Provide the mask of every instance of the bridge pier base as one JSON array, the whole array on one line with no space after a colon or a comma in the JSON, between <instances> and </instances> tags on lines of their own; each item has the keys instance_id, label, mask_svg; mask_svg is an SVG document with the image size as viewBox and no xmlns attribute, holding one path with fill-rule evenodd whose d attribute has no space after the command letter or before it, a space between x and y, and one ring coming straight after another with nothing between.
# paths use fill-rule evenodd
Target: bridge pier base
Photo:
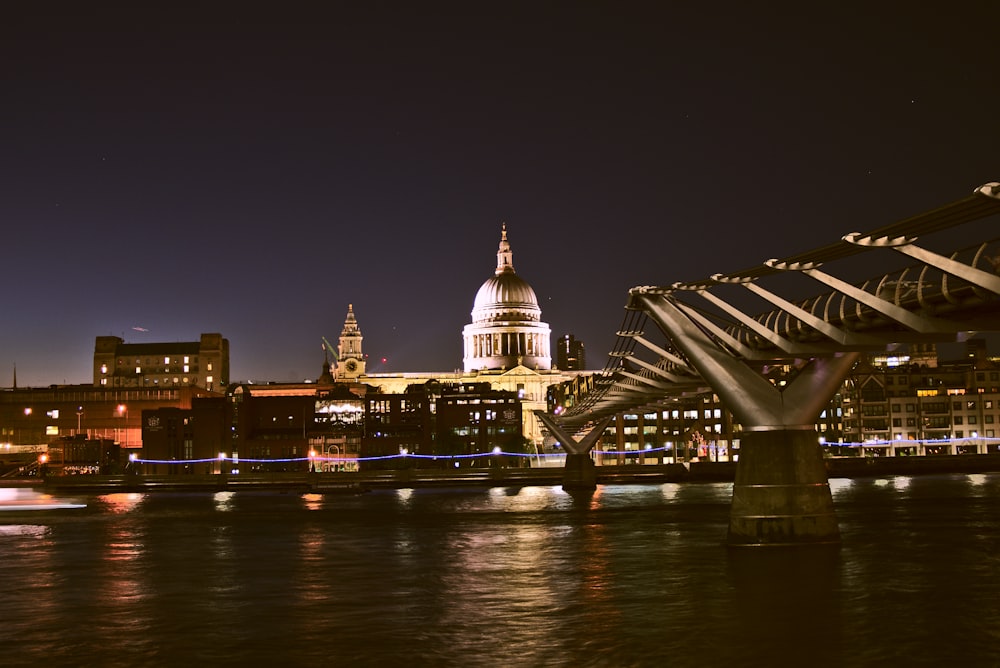
<instances>
[{"instance_id":1,"label":"bridge pier base","mask_svg":"<svg viewBox=\"0 0 1000 668\"><path fill-rule=\"evenodd\" d=\"M589 454L577 454L567 453L563 476L563 489L567 491L591 491L596 489L596 467Z\"/></svg>"},{"instance_id":2,"label":"bridge pier base","mask_svg":"<svg viewBox=\"0 0 1000 668\"><path fill-rule=\"evenodd\" d=\"M840 535L822 452L815 430L744 431L741 440L731 509L728 542L732 546L770 546L800 544L839 543Z\"/></svg>"}]
</instances>

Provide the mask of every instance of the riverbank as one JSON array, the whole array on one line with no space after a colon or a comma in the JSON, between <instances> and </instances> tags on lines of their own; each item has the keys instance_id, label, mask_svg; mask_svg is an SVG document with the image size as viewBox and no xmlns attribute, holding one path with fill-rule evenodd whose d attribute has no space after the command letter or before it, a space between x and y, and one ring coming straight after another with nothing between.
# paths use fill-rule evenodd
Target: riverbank
<instances>
[{"instance_id":1,"label":"riverbank","mask_svg":"<svg viewBox=\"0 0 1000 668\"><path fill-rule=\"evenodd\" d=\"M342 473L256 473L192 475L78 475L2 481L4 486L29 486L62 494L127 492L272 490L301 493L352 494L378 489L478 486L535 486L562 485L564 470L560 467L538 468L476 469L454 470L411 469ZM1000 472L1000 455L943 455L914 457L834 458L825 460L830 478L848 478L945 473L969 473ZM733 462L699 462L677 464L609 466L600 466L595 469L597 485L680 482L729 482L734 481L737 463Z\"/></svg>"}]
</instances>

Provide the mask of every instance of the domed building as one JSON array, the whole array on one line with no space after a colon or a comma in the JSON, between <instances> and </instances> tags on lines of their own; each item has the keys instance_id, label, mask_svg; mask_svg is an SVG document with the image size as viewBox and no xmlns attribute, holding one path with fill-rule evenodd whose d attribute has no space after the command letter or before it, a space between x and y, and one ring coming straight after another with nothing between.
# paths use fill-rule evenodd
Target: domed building
<instances>
[{"instance_id":1,"label":"domed building","mask_svg":"<svg viewBox=\"0 0 1000 668\"><path fill-rule=\"evenodd\" d=\"M544 433L534 411L545 410L547 389L586 372L561 370L552 367L549 325L541 321L541 313L536 295L531 286L514 271L511 249L505 223L501 228L501 236L494 274L483 283L476 294L471 315L473 321L462 330L464 371L458 368L451 371L376 373L365 371L353 380L387 394L403 394L411 385L421 385L430 381L464 384L488 383L492 389L517 393L521 403L522 433L534 447L536 452L544 449L546 437L551 443L554 439ZM357 324L350 312L344 328L353 330ZM362 360L361 341L358 336L353 352Z\"/></svg>"},{"instance_id":2,"label":"domed building","mask_svg":"<svg viewBox=\"0 0 1000 668\"><path fill-rule=\"evenodd\" d=\"M472 322L463 329L464 353L464 371L471 372L510 369L521 366L537 370L551 370L550 327L541 320L541 311L534 291L528 283L514 272L512 253L505 224L503 224L494 275L485 281L477 292L471 314Z\"/></svg>"}]
</instances>

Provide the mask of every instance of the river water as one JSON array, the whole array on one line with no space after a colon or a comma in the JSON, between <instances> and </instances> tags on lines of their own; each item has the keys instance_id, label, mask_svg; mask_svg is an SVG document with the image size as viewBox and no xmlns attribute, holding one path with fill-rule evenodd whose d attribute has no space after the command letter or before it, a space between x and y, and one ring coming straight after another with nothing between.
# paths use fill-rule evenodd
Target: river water
<instances>
[{"instance_id":1,"label":"river water","mask_svg":"<svg viewBox=\"0 0 1000 668\"><path fill-rule=\"evenodd\" d=\"M841 546L800 548L726 548L725 541L732 484L695 483L599 487L593 495L573 498L558 487L377 491L360 495L308 495L252 492L116 494L77 498L86 508L36 511L18 510L28 490L0 490L15 508L0 513L0 664L7 666L706 666L767 666L1000 665L1000 474L831 480L842 533Z\"/></svg>"}]
</instances>

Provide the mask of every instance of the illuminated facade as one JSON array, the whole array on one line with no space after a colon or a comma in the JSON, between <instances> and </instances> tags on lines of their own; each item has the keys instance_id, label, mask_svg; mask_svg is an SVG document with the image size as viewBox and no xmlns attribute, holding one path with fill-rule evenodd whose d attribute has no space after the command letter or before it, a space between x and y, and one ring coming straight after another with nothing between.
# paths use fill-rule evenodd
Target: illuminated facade
<instances>
[{"instance_id":1,"label":"illuminated facade","mask_svg":"<svg viewBox=\"0 0 1000 668\"><path fill-rule=\"evenodd\" d=\"M353 309L353 304L350 304L343 328L339 339L334 377L337 382L355 382L365 373L365 358L362 351L363 336L357 322Z\"/></svg>"},{"instance_id":2,"label":"illuminated facade","mask_svg":"<svg viewBox=\"0 0 1000 668\"><path fill-rule=\"evenodd\" d=\"M202 334L199 341L191 342L156 343L125 343L121 338L114 336L100 336L96 338L93 366L94 386L111 388L199 387L216 392L225 392L229 382L229 341L217 333Z\"/></svg>"},{"instance_id":3,"label":"illuminated facade","mask_svg":"<svg viewBox=\"0 0 1000 668\"><path fill-rule=\"evenodd\" d=\"M540 370L551 370L550 327L541 320L541 312L534 292L530 285L515 273L505 223L502 228L494 275L483 283L476 295L472 312L472 322L463 329L464 353L464 370L468 372L509 369L519 366Z\"/></svg>"},{"instance_id":4,"label":"illuminated facade","mask_svg":"<svg viewBox=\"0 0 1000 668\"><path fill-rule=\"evenodd\" d=\"M279 384L242 384L234 386L228 397L197 398L189 409L165 408L143 411L143 470L147 473L218 473L223 462L227 473L239 472L346 471L356 470L363 425L364 403L343 384L283 383Z\"/></svg>"},{"instance_id":5,"label":"illuminated facade","mask_svg":"<svg viewBox=\"0 0 1000 668\"><path fill-rule=\"evenodd\" d=\"M537 450L555 441L546 435L534 414L535 410L546 410L546 397L549 386L562 383L583 373L552 368L549 325L541 321L541 312L532 287L514 272L511 247L503 224L494 275L482 284L475 297L471 322L462 331L464 372L430 372L365 374L358 377L358 381L376 388L383 394L403 394L409 386L435 381L446 384L488 383L492 390L512 393L520 400L523 436Z\"/></svg>"},{"instance_id":6,"label":"illuminated facade","mask_svg":"<svg viewBox=\"0 0 1000 668\"><path fill-rule=\"evenodd\" d=\"M197 397L222 396L198 387L115 388L83 385L60 385L43 388L17 388L0 392L0 450L27 450L41 452L68 440L105 441L119 446L123 457L139 451L143 444L142 415L144 411L164 408L188 410Z\"/></svg>"},{"instance_id":7,"label":"illuminated facade","mask_svg":"<svg viewBox=\"0 0 1000 668\"><path fill-rule=\"evenodd\" d=\"M421 385L410 385L403 394L369 393L366 397L365 426L363 453L368 460L361 466L366 469L399 468L399 460L378 458L402 454L432 456L412 459L407 466L423 468L461 468L490 466L493 462L505 466L511 465L511 460L495 460L494 449L506 452L523 452L521 403L515 393L493 390L488 383L444 383L430 381Z\"/></svg>"}]
</instances>

